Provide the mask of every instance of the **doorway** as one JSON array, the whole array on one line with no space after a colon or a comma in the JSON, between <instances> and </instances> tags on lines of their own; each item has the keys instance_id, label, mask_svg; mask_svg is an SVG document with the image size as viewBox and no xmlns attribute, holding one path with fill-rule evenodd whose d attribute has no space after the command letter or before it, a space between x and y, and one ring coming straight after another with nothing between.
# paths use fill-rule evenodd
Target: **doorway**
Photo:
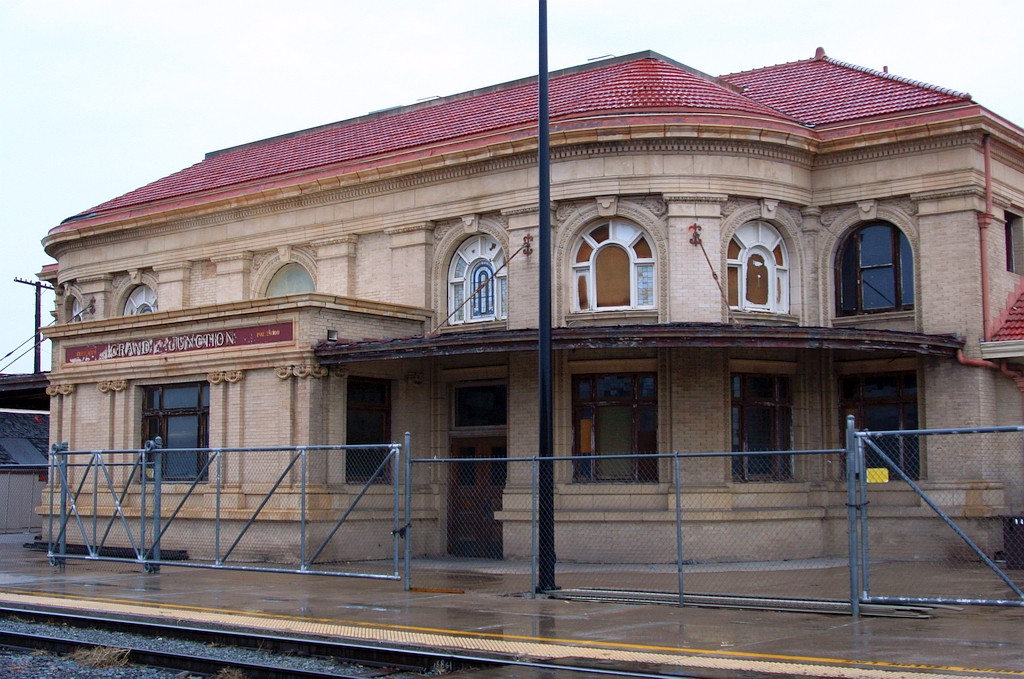
<instances>
[{"instance_id":1,"label":"doorway","mask_svg":"<svg viewBox=\"0 0 1024 679\"><path fill-rule=\"evenodd\" d=\"M507 477L507 441L505 437L452 438L448 501L448 551L452 556L503 559L502 523L495 519L495 514L502 509L502 499Z\"/></svg>"}]
</instances>

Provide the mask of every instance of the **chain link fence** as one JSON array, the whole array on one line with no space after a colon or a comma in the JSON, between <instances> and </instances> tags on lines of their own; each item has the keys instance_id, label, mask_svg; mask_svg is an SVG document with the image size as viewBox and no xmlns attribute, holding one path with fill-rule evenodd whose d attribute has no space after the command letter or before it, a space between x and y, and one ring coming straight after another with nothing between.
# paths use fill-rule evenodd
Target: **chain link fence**
<instances>
[{"instance_id":1,"label":"chain link fence","mask_svg":"<svg viewBox=\"0 0 1024 679\"><path fill-rule=\"evenodd\" d=\"M971 603L1024 605L1024 487L1024 427L872 432L857 432L858 457L863 465L854 502L859 509L859 575L863 602Z\"/></svg>"},{"instance_id":2,"label":"chain link fence","mask_svg":"<svg viewBox=\"0 0 1024 679\"><path fill-rule=\"evenodd\" d=\"M803 451L696 452L655 455L508 458L503 438L460 443L448 459L410 458L408 434L404 445L186 450L53 451L45 532L53 564L76 558L141 564L149 571L171 563L193 566L402 579L407 589L560 596L729 605L739 599L847 602L855 614L861 603L978 603L1024 606L1020 585L1024 574L1024 428L882 432L856 432L850 425L847 448Z\"/></svg>"},{"instance_id":3,"label":"chain link fence","mask_svg":"<svg viewBox=\"0 0 1024 679\"><path fill-rule=\"evenodd\" d=\"M625 456L579 456L551 459L553 483L544 488L541 459L527 458L479 457L409 460L413 482L447 486L443 508L435 523L412 522L417 548L412 563L413 584L426 589L484 589L516 594L545 590L615 593L640 592L677 601L706 596L850 598L847 532L847 487L843 476L845 449L804 451L765 451L741 456L731 452ZM745 469L772 469L792 481L785 483L723 483L741 463ZM552 523L546 527L538 512L547 492L554 509ZM553 551L543 551L545 531L551 532ZM616 482L592 482L593 477L620 477Z\"/></svg>"},{"instance_id":4,"label":"chain link fence","mask_svg":"<svg viewBox=\"0 0 1024 679\"><path fill-rule=\"evenodd\" d=\"M46 527L51 563L62 564L69 558L141 563L148 572L168 564L225 569L315 573L399 580L400 445L360 446L318 446L287 448L160 449L158 441L136 450L70 451L56 446L51 455L48 522Z\"/></svg>"}]
</instances>

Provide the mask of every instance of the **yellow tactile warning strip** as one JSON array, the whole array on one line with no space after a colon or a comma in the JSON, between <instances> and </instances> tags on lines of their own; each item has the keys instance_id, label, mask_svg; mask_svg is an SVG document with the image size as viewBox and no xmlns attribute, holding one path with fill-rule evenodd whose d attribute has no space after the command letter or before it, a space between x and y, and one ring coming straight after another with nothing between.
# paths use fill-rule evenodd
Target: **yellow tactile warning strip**
<instances>
[{"instance_id":1,"label":"yellow tactile warning strip","mask_svg":"<svg viewBox=\"0 0 1024 679\"><path fill-rule=\"evenodd\" d=\"M962 677L1024 677L1024 671L905 664L737 652L725 653L719 650L695 649L584 640L518 636L400 625L312 618L181 605L153 604L123 599L58 595L52 593L8 590L0 592L0 602L28 607L36 606L170 619L180 623L228 625L239 628L391 643L399 646L457 650L540 660L588 659L734 671L750 671L842 679L894 679L910 675L915 679Z\"/></svg>"}]
</instances>

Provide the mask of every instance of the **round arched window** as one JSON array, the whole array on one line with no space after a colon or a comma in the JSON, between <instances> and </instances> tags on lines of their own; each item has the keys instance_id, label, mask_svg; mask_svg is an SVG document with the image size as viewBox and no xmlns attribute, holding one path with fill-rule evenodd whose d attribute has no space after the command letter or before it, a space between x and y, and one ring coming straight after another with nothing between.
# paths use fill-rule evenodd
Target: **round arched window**
<instances>
[{"instance_id":1,"label":"round arched window","mask_svg":"<svg viewBox=\"0 0 1024 679\"><path fill-rule=\"evenodd\" d=\"M133 289L126 301L123 311L123 316L136 315L153 312L157 311L157 300L156 293L148 285L140 285Z\"/></svg>"},{"instance_id":2,"label":"round arched window","mask_svg":"<svg viewBox=\"0 0 1024 679\"><path fill-rule=\"evenodd\" d=\"M274 297L315 291L315 285L312 277L304 267L296 263L287 263L277 270L267 286L266 297Z\"/></svg>"},{"instance_id":3,"label":"round arched window","mask_svg":"<svg viewBox=\"0 0 1024 679\"><path fill-rule=\"evenodd\" d=\"M504 266L505 261L503 249L496 239L487 234L469 237L458 249L452 259L449 269L448 290L449 324L457 324L505 319L507 312L507 278Z\"/></svg>"},{"instance_id":4,"label":"round arched window","mask_svg":"<svg viewBox=\"0 0 1024 679\"><path fill-rule=\"evenodd\" d=\"M728 275L728 301L731 308L744 311L758 311L776 313L788 313L790 308L789 293L789 261L787 249L780 233L769 223L758 221L744 223L738 228L729 244L727 253Z\"/></svg>"},{"instance_id":5,"label":"round arched window","mask_svg":"<svg viewBox=\"0 0 1024 679\"><path fill-rule=\"evenodd\" d=\"M579 311L623 309L647 309L655 307L655 286L653 249L649 238L640 227L623 220L613 220L597 224L584 234L576 246L573 267L575 281L574 290L574 308Z\"/></svg>"}]
</instances>

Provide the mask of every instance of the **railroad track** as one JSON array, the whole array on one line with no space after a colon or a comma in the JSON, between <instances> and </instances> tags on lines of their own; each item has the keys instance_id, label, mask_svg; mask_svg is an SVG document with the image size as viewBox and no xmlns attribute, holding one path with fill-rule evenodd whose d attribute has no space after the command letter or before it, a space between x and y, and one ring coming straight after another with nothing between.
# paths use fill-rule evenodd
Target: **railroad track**
<instances>
[{"instance_id":1,"label":"railroad track","mask_svg":"<svg viewBox=\"0 0 1024 679\"><path fill-rule=\"evenodd\" d=\"M569 660L550 662L520 658L494 657L416 649L396 648L352 642L257 634L237 630L176 625L127 618L84 616L57 610L34 610L26 608L0 607L0 647L67 655L77 650L104 646L127 650L126 660L134 665L155 667L211 677L225 668L240 670L247 679L368 679L404 679L442 675L456 679L484 679L497 676L526 679L577 679L581 677L623 677L656 679L668 676L698 679L723 679L731 675L714 670L703 670L696 674L675 667L669 674L652 669L646 671L603 663L583 666ZM125 646L121 637L116 642L86 640L4 629L3 621L8 618L54 626L80 628L150 638L156 642ZM260 650L281 658L280 662L264 659L251 663L244 659L215 657L196 652L163 651L153 647L159 640L172 638L193 642L202 647L216 646ZM328 669L312 669L292 666L286 659L290 655L330 658L335 664ZM749 679L768 678L779 679L779 674L769 675L749 671L743 675Z\"/></svg>"}]
</instances>

